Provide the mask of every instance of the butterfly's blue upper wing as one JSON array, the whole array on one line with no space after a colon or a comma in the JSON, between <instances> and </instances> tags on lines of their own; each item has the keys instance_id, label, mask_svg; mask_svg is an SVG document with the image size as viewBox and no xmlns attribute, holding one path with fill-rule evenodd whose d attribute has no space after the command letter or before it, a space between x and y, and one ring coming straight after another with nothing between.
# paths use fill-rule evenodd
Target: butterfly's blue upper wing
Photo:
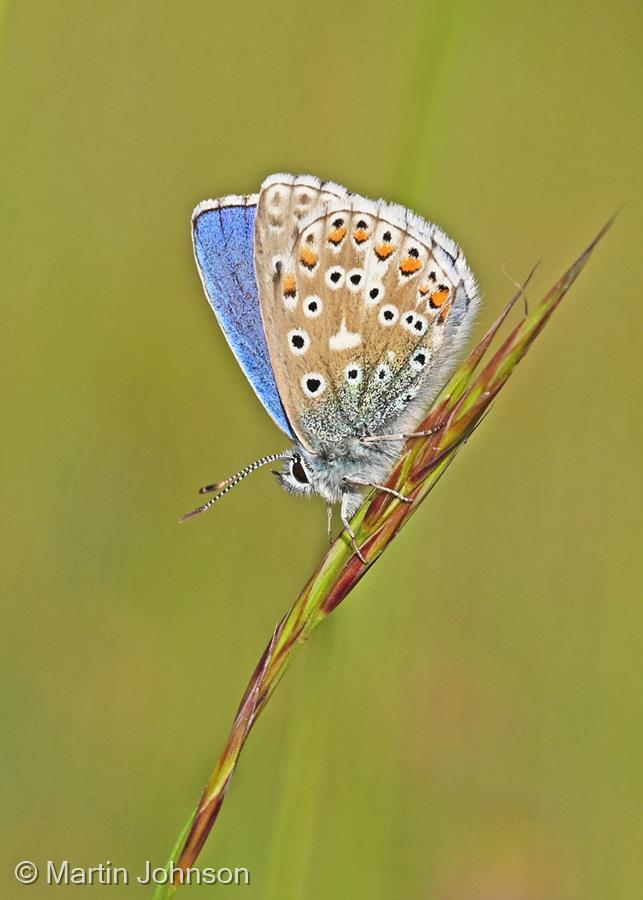
<instances>
[{"instance_id":1,"label":"butterfly's blue upper wing","mask_svg":"<svg viewBox=\"0 0 643 900\"><path fill-rule=\"evenodd\" d=\"M192 221L194 252L205 293L230 346L247 378L264 406L278 426L291 438L293 433L279 396L267 346L261 314L254 267L254 231L257 195L243 197L233 196L202 202L194 211Z\"/></svg>"}]
</instances>

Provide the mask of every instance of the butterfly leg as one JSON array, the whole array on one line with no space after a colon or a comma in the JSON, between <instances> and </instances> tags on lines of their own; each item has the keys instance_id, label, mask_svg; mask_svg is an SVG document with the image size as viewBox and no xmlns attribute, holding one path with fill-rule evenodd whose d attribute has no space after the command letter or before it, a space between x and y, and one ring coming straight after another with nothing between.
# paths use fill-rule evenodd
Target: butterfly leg
<instances>
[{"instance_id":1,"label":"butterfly leg","mask_svg":"<svg viewBox=\"0 0 643 900\"><path fill-rule=\"evenodd\" d=\"M374 435L368 435L364 436L360 439L363 444L375 443L379 441L399 441L406 440L411 438L428 437L438 432L444 427L444 423L439 423L438 425L428 430L415 432L394 434Z\"/></svg>"},{"instance_id":2,"label":"butterfly leg","mask_svg":"<svg viewBox=\"0 0 643 900\"><path fill-rule=\"evenodd\" d=\"M404 502L409 503L413 502L412 498L406 496L395 490L383 485L352 477L344 477L344 482L349 485L364 486L373 488L391 495Z\"/></svg>"},{"instance_id":3,"label":"butterfly leg","mask_svg":"<svg viewBox=\"0 0 643 900\"><path fill-rule=\"evenodd\" d=\"M332 544L332 523L333 507L329 502L327 505L327 532L329 544Z\"/></svg>"},{"instance_id":4,"label":"butterfly leg","mask_svg":"<svg viewBox=\"0 0 643 900\"><path fill-rule=\"evenodd\" d=\"M340 516L344 527L350 538L356 554L363 563L366 563L366 560L357 544L355 534L348 519L347 511L349 500L349 495L346 491L342 496L340 508Z\"/></svg>"}]
</instances>

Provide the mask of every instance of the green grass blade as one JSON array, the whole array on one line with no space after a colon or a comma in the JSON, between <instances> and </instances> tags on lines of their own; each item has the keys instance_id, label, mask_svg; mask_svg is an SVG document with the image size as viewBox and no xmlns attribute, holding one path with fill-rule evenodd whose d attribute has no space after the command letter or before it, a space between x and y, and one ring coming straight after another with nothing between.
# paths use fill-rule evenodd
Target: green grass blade
<instances>
[{"instance_id":1,"label":"green grass blade","mask_svg":"<svg viewBox=\"0 0 643 900\"><path fill-rule=\"evenodd\" d=\"M292 606L277 626L255 670L243 697L227 742L201 798L196 811L177 842L167 867L173 864L184 870L194 864L217 817L245 742L254 724L301 645L320 622L337 607L389 545L442 476L458 452L489 410L493 401L586 264L593 250L611 225L611 220L540 302L513 330L476 377L476 373L511 309L524 291L524 285L475 348L463 362L435 402L418 430L427 430L439 424L441 429L429 437L409 440L386 485L414 498L410 505L381 492L371 492L351 522L366 562L356 556L346 534L342 533L332 545ZM167 900L180 885L168 883L157 888L153 900Z\"/></svg>"}]
</instances>

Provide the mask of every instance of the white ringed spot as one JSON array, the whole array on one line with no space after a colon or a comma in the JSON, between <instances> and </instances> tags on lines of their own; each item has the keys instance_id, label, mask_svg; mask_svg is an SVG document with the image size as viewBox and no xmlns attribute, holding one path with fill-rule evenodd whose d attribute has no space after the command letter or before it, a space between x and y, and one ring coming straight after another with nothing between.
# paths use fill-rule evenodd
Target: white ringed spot
<instances>
[{"instance_id":1,"label":"white ringed spot","mask_svg":"<svg viewBox=\"0 0 643 900\"><path fill-rule=\"evenodd\" d=\"M420 388L420 384L412 384L407 390L401 399L402 405L410 402L416 397L419 392Z\"/></svg>"},{"instance_id":2,"label":"white ringed spot","mask_svg":"<svg viewBox=\"0 0 643 900\"><path fill-rule=\"evenodd\" d=\"M431 351L424 347L420 347L414 352L410 360L409 364L412 369L417 372L422 371L431 360L432 359L432 355Z\"/></svg>"},{"instance_id":3,"label":"white ringed spot","mask_svg":"<svg viewBox=\"0 0 643 900\"><path fill-rule=\"evenodd\" d=\"M380 363L377 367L374 374L373 379L377 384L382 384L386 382L391 376L391 370L389 366L384 363Z\"/></svg>"},{"instance_id":4,"label":"white ringed spot","mask_svg":"<svg viewBox=\"0 0 643 900\"><path fill-rule=\"evenodd\" d=\"M378 319L381 324L386 327L394 325L397 321L399 317L399 311L397 307L391 304L387 304L381 308L378 314Z\"/></svg>"},{"instance_id":5,"label":"white ringed spot","mask_svg":"<svg viewBox=\"0 0 643 900\"><path fill-rule=\"evenodd\" d=\"M324 278L327 285L331 290L337 290L344 286L345 278L345 269L340 266L333 266L326 271Z\"/></svg>"},{"instance_id":6,"label":"white ringed spot","mask_svg":"<svg viewBox=\"0 0 643 900\"><path fill-rule=\"evenodd\" d=\"M428 321L424 316L416 314L415 319L413 326L413 329L416 335L423 336L426 332L428 328Z\"/></svg>"},{"instance_id":7,"label":"white ringed spot","mask_svg":"<svg viewBox=\"0 0 643 900\"><path fill-rule=\"evenodd\" d=\"M300 356L306 353L310 345L310 338L307 332L302 329L292 329L288 334L288 342L291 352L295 355Z\"/></svg>"},{"instance_id":8,"label":"white ringed spot","mask_svg":"<svg viewBox=\"0 0 643 900\"><path fill-rule=\"evenodd\" d=\"M320 373L314 372L308 372L303 375L301 379L301 386L307 397L314 398L319 396L325 391L326 383L324 377Z\"/></svg>"},{"instance_id":9,"label":"white ringed spot","mask_svg":"<svg viewBox=\"0 0 643 900\"><path fill-rule=\"evenodd\" d=\"M345 380L350 384L355 385L361 382L363 374L362 368L358 363L352 362L345 367L344 374Z\"/></svg>"},{"instance_id":10,"label":"white ringed spot","mask_svg":"<svg viewBox=\"0 0 643 900\"><path fill-rule=\"evenodd\" d=\"M425 334L428 327L428 323L425 317L411 311L404 314L401 323L404 328L417 336L421 336Z\"/></svg>"},{"instance_id":11,"label":"white ringed spot","mask_svg":"<svg viewBox=\"0 0 643 900\"><path fill-rule=\"evenodd\" d=\"M361 291L362 285L364 278L364 271L360 268L353 268L346 273L346 286L350 292L357 293Z\"/></svg>"},{"instance_id":12,"label":"white ringed spot","mask_svg":"<svg viewBox=\"0 0 643 900\"><path fill-rule=\"evenodd\" d=\"M317 318L323 311L323 301L318 295L309 295L303 302L304 315L309 318Z\"/></svg>"},{"instance_id":13,"label":"white ringed spot","mask_svg":"<svg viewBox=\"0 0 643 900\"><path fill-rule=\"evenodd\" d=\"M380 281L379 283L371 284L365 292L364 297L365 304L368 306L375 306L381 302L385 295L385 290L383 285Z\"/></svg>"}]
</instances>

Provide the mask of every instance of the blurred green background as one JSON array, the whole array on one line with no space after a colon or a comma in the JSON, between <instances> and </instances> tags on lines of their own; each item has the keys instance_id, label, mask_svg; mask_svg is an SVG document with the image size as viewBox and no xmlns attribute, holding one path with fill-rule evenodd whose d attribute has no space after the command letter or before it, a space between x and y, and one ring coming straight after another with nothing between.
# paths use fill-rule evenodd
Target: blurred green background
<instances>
[{"instance_id":1,"label":"blurred green background","mask_svg":"<svg viewBox=\"0 0 643 900\"><path fill-rule=\"evenodd\" d=\"M2 896L48 897L45 883L22 889L10 877L17 860L68 859L75 865L163 863L221 748L245 683L276 622L305 580L326 544L323 504L287 497L263 472L202 520L179 528L177 518L196 503L195 488L285 444L240 373L202 295L190 247L189 212L204 197L255 190L271 171L310 172L410 206L438 222L463 244L487 298L477 335L514 291L502 268L518 280L541 258L531 297L534 302L622 203L617 224L481 428L418 516L346 603L306 645L254 732L201 863L249 867L251 886L227 889L258 900L434 898L438 900L627 900L641 897L642 792L640 474L641 420L641 5L635 2L443 3L178 3L21 0L4 4L1 67L2 474L3 630ZM84 887L82 896L150 895L148 888Z\"/></svg>"}]
</instances>

